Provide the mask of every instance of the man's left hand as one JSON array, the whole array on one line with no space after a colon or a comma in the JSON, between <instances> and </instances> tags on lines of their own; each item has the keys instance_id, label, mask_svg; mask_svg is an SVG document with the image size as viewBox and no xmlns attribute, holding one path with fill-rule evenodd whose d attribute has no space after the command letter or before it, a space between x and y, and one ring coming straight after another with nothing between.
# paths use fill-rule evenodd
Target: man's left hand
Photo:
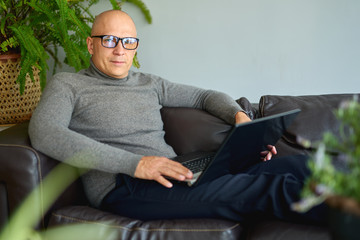
<instances>
[{"instance_id":1,"label":"man's left hand","mask_svg":"<svg viewBox=\"0 0 360 240\"><path fill-rule=\"evenodd\" d=\"M272 156L277 154L277 151L275 146L271 145L267 145L268 150L266 151L264 151L260 153L262 157L262 161L266 161L271 160Z\"/></svg>"}]
</instances>

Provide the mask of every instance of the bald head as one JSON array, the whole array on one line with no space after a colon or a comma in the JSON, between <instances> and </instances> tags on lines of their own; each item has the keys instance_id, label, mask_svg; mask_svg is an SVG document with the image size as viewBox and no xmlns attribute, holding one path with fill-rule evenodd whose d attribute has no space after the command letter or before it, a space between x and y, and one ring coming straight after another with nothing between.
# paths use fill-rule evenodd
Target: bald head
<instances>
[{"instance_id":1,"label":"bald head","mask_svg":"<svg viewBox=\"0 0 360 240\"><path fill-rule=\"evenodd\" d=\"M108 31L115 32L117 27L122 28L122 31L130 32L128 33L135 36L132 37L136 37L136 28L134 23L132 19L129 15L124 12L120 10L110 10L108 11L102 12L102 13L96 16L92 26L91 35L93 35L112 34ZM113 34L111 35L115 35L117 34ZM125 36L121 36L119 37L123 37Z\"/></svg>"},{"instance_id":2,"label":"bald head","mask_svg":"<svg viewBox=\"0 0 360 240\"><path fill-rule=\"evenodd\" d=\"M91 36L87 38L87 44L89 53L92 55L92 61L99 70L109 76L116 78L123 78L127 76L137 49L125 49L121 39L128 38L136 38L137 36L136 28L134 23L130 16L119 10L111 10L99 14L95 19L92 27ZM104 35L111 36L113 40L116 36L117 45L110 47L103 46L102 42L102 38Z\"/></svg>"}]
</instances>

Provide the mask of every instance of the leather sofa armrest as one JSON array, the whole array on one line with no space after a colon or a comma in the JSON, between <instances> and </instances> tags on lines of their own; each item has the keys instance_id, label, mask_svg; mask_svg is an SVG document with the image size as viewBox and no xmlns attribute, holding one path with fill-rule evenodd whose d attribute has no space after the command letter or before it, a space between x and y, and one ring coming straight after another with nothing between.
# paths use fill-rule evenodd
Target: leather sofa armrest
<instances>
[{"instance_id":1,"label":"leather sofa armrest","mask_svg":"<svg viewBox=\"0 0 360 240\"><path fill-rule=\"evenodd\" d=\"M41 220L41 227L45 227L48 218L47 209L44 209L43 202L46 195L42 186L42 182L45 177L59 162L39 152L31 146L28 134L28 121L14 126L0 132L0 182L5 190L0 192L2 200L0 204L4 204L0 208L8 209L8 215L11 215L15 210L32 191L35 187L39 186L40 190L36 196L36 199L32 208L35 213L39 213L45 218ZM64 194L54 204L51 208L57 208L64 205L73 204L80 202L86 202L80 182L76 182L68 188ZM68 165L67 172L78 175L78 171L74 168ZM1 216L7 218L9 216Z\"/></svg>"},{"instance_id":2,"label":"leather sofa armrest","mask_svg":"<svg viewBox=\"0 0 360 240\"><path fill-rule=\"evenodd\" d=\"M21 124L0 132L0 180L4 185L5 190L1 193L6 196L4 202L1 203L7 206L1 206L8 209L8 213L10 216L21 203L39 183L41 183L43 173L40 161L42 157L38 152L31 148L26 132L26 124ZM39 203L32 206L34 213L40 213L44 216L44 210ZM37 197L36 202L41 203L43 198L41 190Z\"/></svg>"},{"instance_id":3,"label":"leather sofa armrest","mask_svg":"<svg viewBox=\"0 0 360 240\"><path fill-rule=\"evenodd\" d=\"M340 123L333 112L339 107L342 102L352 100L355 94L327 94L325 95L315 95L293 96L286 96L266 95L261 97L259 105L260 116L263 117L299 108L301 111L290 127L288 128L277 147L280 153L279 155L285 155L299 153L309 153L315 149L318 141L322 140L324 132L331 132L336 135L339 135L339 127ZM308 150L298 143L300 139L305 139L311 141L312 145Z\"/></svg>"},{"instance_id":4,"label":"leather sofa armrest","mask_svg":"<svg viewBox=\"0 0 360 240\"><path fill-rule=\"evenodd\" d=\"M259 104L257 103L250 103L248 99L244 97L242 97L236 100L236 101L240 106L252 120L260 117L259 106Z\"/></svg>"}]
</instances>

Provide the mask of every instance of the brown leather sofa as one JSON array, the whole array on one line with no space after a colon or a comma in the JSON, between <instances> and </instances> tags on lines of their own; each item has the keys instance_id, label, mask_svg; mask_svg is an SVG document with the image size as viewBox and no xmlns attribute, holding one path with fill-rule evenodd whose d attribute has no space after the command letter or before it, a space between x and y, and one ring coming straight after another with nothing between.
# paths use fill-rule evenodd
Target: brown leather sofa
<instances>
[{"instance_id":1,"label":"brown leather sofa","mask_svg":"<svg viewBox=\"0 0 360 240\"><path fill-rule=\"evenodd\" d=\"M86 200L80 179L75 181L57 200L48 211L44 208L43 203L46 196L42 184L44 178L59 162L43 154L32 147L27 133L28 123L22 123L0 132L0 227L5 225L9 218L23 200L36 186L40 185L40 189L32 206L32 210L43 215L38 227L42 229L64 224L77 223L83 223L93 226L105 225L113 231L113 235L106 237L100 233L92 239L121 239L222 239L330 239L330 230L324 227L273 220L258 219L257 221L239 223L221 219L181 219L154 221L142 221L128 218L101 211L90 206ZM258 118L297 108L302 110L293 124L276 145L280 156L290 154L309 154L313 148L305 149L296 142L300 136L314 142L321 139L323 132L332 131L336 133L339 124L332 111L344 100L352 99L353 94L335 94L333 95L299 96L263 96L258 104L251 103L245 98L241 98L236 101L247 111L251 118ZM183 108L163 108L162 113L167 142L174 147L175 151L179 154L196 151L215 150L226 136L231 127L219 119L203 111ZM63 177L78 176L79 169L66 165L68 175ZM81 236L74 236L74 239L82 239Z\"/></svg>"}]
</instances>

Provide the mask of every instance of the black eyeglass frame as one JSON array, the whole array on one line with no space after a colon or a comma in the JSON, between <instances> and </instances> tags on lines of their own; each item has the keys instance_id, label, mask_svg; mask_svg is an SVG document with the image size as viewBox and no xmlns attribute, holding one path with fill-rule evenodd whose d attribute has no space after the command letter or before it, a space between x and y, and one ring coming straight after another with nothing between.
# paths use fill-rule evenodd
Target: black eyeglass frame
<instances>
[{"instance_id":1,"label":"black eyeglass frame","mask_svg":"<svg viewBox=\"0 0 360 240\"><path fill-rule=\"evenodd\" d=\"M118 45L119 41L121 41L122 47L125 49L129 50L133 50L137 49L139 43L139 39L134 37L126 37L122 38L111 35L98 35L94 36L91 36L91 38L101 38L101 43L103 47L108 48L114 48ZM114 47L110 47L104 46L103 42L103 38L107 36L110 36L114 38L115 38L116 42ZM123 40L127 40L125 39L135 39L136 41L136 46L135 48L131 48L131 49L125 47L124 44Z\"/></svg>"}]
</instances>

